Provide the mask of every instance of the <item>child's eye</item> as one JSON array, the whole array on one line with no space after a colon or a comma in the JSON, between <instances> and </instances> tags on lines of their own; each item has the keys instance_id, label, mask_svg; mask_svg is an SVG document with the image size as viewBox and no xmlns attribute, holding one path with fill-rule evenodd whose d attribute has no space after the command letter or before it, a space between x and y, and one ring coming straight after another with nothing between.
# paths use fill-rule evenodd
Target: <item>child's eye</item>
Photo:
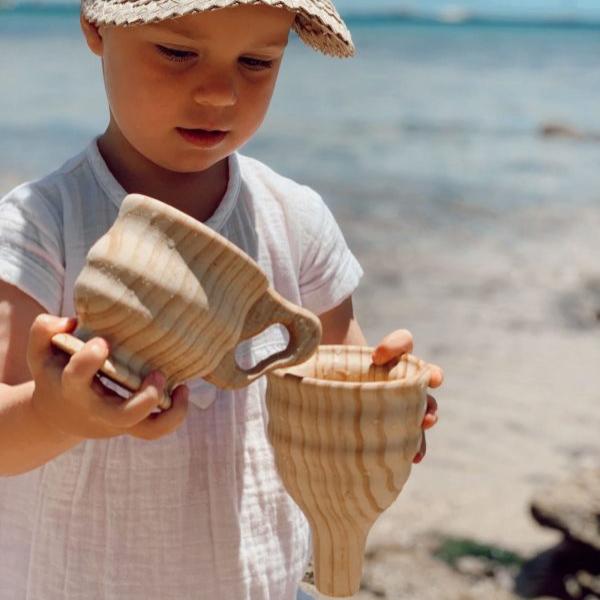
<instances>
[{"instance_id":1,"label":"child's eye","mask_svg":"<svg viewBox=\"0 0 600 600\"><path fill-rule=\"evenodd\" d=\"M194 52L175 49L160 45L156 45L157 50L169 60L178 62L182 62L190 59L195 57L196 55Z\"/></svg>"},{"instance_id":2,"label":"child's eye","mask_svg":"<svg viewBox=\"0 0 600 600\"><path fill-rule=\"evenodd\" d=\"M239 60L244 66L252 70L263 70L272 68L274 61L270 60L259 59L250 57L241 57Z\"/></svg>"}]
</instances>

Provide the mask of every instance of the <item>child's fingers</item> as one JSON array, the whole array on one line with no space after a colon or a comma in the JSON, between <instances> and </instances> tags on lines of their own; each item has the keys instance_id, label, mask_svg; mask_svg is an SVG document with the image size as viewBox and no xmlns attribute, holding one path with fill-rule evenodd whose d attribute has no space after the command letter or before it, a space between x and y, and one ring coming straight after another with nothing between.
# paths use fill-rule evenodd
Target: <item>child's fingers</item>
<instances>
[{"instance_id":1,"label":"child's fingers","mask_svg":"<svg viewBox=\"0 0 600 600\"><path fill-rule=\"evenodd\" d=\"M422 439L420 448L413 460L413 464L417 464L421 462L425 456L426 452L426 438L424 432L422 435Z\"/></svg>"},{"instance_id":2,"label":"child's fingers","mask_svg":"<svg viewBox=\"0 0 600 600\"><path fill-rule=\"evenodd\" d=\"M402 329L393 332L384 337L382 341L378 344L373 353L372 358L373 363L377 365L383 365L394 359L412 351L413 349L413 336L408 330Z\"/></svg>"},{"instance_id":3,"label":"child's fingers","mask_svg":"<svg viewBox=\"0 0 600 600\"><path fill-rule=\"evenodd\" d=\"M444 379L444 375L443 371L439 366L432 364L429 365L431 373L429 383L429 387L433 388L437 388L442 384Z\"/></svg>"},{"instance_id":4,"label":"child's fingers","mask_svg":"<svg viewBox=\"0 0 600 600\"><path fill-rule=\"evenodd\" d=\"M176 387L171 396L172 400L172 405L169 409L158 414L153 414L127 431L132 436L146 440L152 440L157 439L173 432L181 425L187 414L189 393L186 385Z\"/></svg>"},{"instance_id":5,"label":"child's fingers","mask_svg":"<svg viewBox=\"0 0 600 600\"><path fill-rule=\"evenodd\" d=\"M63 387L71 393L76 394L89 393L89 389L96 374L107 358L109 354L108 344L101 338L93 338L86 343L81 350L72 355L68 363L63 370Z\"/></svg>"},{"instance_id":6,"label":"child's fingers","mask_svg":"<svg viewBox=\"0 0 600 600\"><path fill-rule=\"evenodd\" d=\"M42 365L48 360L49 352L52 347L51 339L55 334L60 333L70 332L76 327L76 319L62 317L58 317L46 314L40 314L35 319L30 329L27 351L27 362L31 373L35 376L38 370L38 365Z\"/></svg>"},{"instance_id":7,"label":"child's fingers","mask_svg":"<svg viewBox=\"0 0 600 600\"><path fill-rule=\"evenodd\" d=\"M427 404L426 413L422 423L422 427L424 430L429 429L435 425L438 421L438 416L437 414L438 406L437 402L434 397L428 395L427 400Z\"/></svg>"},{"instance_id":8,"label":"child's fingers","mask_svg":"<svg viewBox=\"0 0 600 600\"><path fill-rule=\"evenodd\" d=\"M155 371L146 376L139 390L128 399L120 401L116 403L105 400L100 411L100 415L102 419L114 427L126 430L131 428L148 417L159 405L163 397L165 384L165 377L160 373Z\"/></svg>"},{"instance_id":9,"label":"child's fingers","mask_svg":"<svg viewBox=\"0 0 600 600\"><path fill-rule=\"evenodd\" d=\"M438 416L437 414L438 406L437 402L433 396L429 395L427 397L427 402L426 413L423 420L422 425L423 430L426 430L434 426L438 421ZM423 431L420 449L413 459L413 463L417 464L422 461L426 453L426 437Z\"/></svg>"}]
</instances>

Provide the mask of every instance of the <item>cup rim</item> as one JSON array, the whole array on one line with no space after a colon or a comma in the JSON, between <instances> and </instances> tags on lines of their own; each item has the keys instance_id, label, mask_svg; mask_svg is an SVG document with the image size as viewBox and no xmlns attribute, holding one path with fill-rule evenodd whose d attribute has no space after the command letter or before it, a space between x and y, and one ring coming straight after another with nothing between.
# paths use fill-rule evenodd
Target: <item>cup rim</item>
<instances>
[{"instance_id":1,"label":"cup rim","mask_svg":"<svg viewBox=\"0 0 600 600\"><path fill-rule=\"evenodd\" d=\"M281 369L277 369L267 373L267 377L273 377L281 381L292 380L301 380L303 385L318 388L357 389L372 390L384 389L407 388L422 385L427 386L432 372L430 364L407 352L400 358L420 367L419 371L414 375L400 379L364 382L356 381L340 381L300 375L289 371L301 368L302 364ZM346 352L361 352L369 355L373 352L374 348L367 346L335 344L337 345L320 345L317 351L333 351L338 350Z\"/></svg>"},{"instance_id":2,"label":"cup rim","mask_svg":"<svg viewBox=\"0 0 600 600\"><path fill-rule=\"evenodd\" d=\"M156 211L168 219L182 226L195 233L209 238L218 243L229 252L235 254L237 259L253 269L256 273L264 278L264 288L267 289L269 284L266 277L255 259L249 255L220 233L207 225L184 212L156 198L139 193L131 193L124 198L119 211L120 217L133 212L140 207L152 211Z\"/></svg>"}]
</instances>

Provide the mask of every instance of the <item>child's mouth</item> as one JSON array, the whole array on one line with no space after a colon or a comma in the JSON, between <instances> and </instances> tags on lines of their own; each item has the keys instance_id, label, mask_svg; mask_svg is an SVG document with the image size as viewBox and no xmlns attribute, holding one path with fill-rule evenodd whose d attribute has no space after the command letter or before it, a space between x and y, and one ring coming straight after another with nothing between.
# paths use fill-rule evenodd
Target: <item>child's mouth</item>
<instances>
[{"instance_id":1,"label":"child's mouth","mask_svg":"<svg viewBox=\"0 0 600 600\"><path fill-rule=\"evenodd\" d=\"M228 131L196 129L190 129L178 127L177 130L180 135L187 141L195 146L204 147L211 147L221 143L228 133Z\"/></svg>"}]
</instances>

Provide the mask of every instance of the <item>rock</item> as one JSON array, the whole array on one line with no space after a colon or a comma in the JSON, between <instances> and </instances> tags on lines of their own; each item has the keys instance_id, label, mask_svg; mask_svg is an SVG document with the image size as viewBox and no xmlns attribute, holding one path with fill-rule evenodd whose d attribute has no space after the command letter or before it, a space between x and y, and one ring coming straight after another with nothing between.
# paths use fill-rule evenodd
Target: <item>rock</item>
<instances>
[{"instance_id":1,"label":"rock","mask_svg":"<svg viewBox=\"0 0 600 600\"><path fill-rule=\"evenodd\" d=\"M557 301L560 314L566 326L573 329L586 330L592 327L600 327L600 278L596 276L582 276L581 281L577 286L572 289L567 290L558 296Z\"/></svg>"},{"instance_id":2,"label":"rock","mask_svg":"<svg viewBox=\"0 0 600 600\"><path fill-rule=\"evenodd\" d=\"M577 139L581 139L585 137L583 133L571 126L565 124L549 122L542 125L539 132L545 137L564 137Z\"/></svg>"},{"instance_id":3,"label":"rock","mask_svg":"<svg viewBox=\"0 0 600 600\"><path fill-rule=\"evenodd\" d=\"M525 563L516 580L516 590L520 596L527 598L537 598L542 595L569 600L573 599L600 600L600 469L594 468L578 472L564 481L540 492L534 499L531 505L531 512L540 525L560 530L566 537L559 545L544 552Z\"/></svg>"},{"instance_id":4,"label":"rock","mask_svg":"<svg viewBox=\"0 0 600 600\"><path fill-rule=\"evenodd\" d=\"M590 469L578 473L574 476L543 491L534 498L531 505L531 512L536 521L544 526L556 529L564 533L567 538L580 542L600 551L600 469Z\"/></svg>"},{"instance_id":5,"label":"rock","mask_svg":"<svg viewBox=\"0 0 600 600\"><path fill-rule=\"evenodd\" d=\"M600 554L588 546L571 540L563 540L560 544L545 551L529 560L524 564L515 581L515 590L521 598L534 598L538 600L542 597L558 598L567 600L576 599L595 600L594 587L598 582L600 567Z\"/></svg>"},{"instance_id":6,"label":"rock","mask_svg":"<svg viewBox=\"0 0 600 600\"><path fill-rule=\"evenodd\" d=\"M600 134L596 132L588 132L580 130L568 124L557 122L548 122L542 124L539 129L539 132L543 137L554 138L558 137L579 140L592 140L596 141L600 140Z\"/></svg>"}]
</instances>

